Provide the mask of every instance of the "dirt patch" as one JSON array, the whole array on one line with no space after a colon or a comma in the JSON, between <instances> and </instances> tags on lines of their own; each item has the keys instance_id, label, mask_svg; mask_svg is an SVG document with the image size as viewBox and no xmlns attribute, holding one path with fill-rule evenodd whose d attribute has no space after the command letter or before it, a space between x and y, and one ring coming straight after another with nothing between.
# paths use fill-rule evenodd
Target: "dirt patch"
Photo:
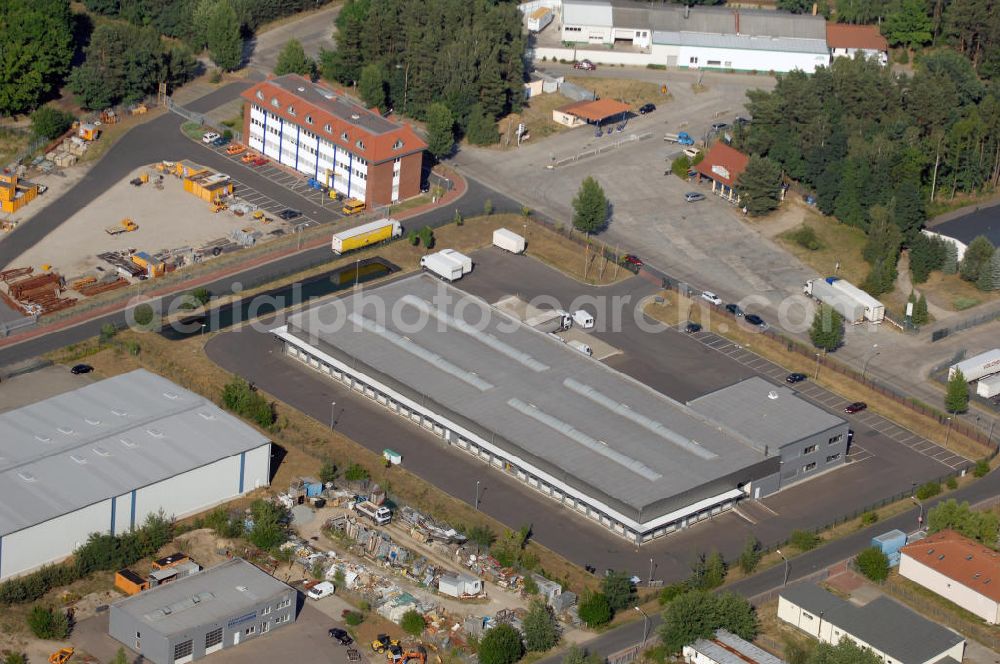
<instances>
[{"instance_id":1,"label":"dirt patch","mask_svg":"<svg viewBox=\"0 0 1000 664\"><path fill-rule=\"evenodd\" d=\"M583 88L594 92L598 98L605 98L614 99L637 108L643 104L651 102L657 104L663 103L665 99L658 84L649 82L625 79L604 78L584 76L574 76L565 78L568 82L578 85Z\"/></svg>"},{"instance_id":2,"label":"dirt patch","mask_svg":"<svg viewBox=\"0 0 1000 664\"><path fill-rule=\"evenodd\" d=\"M804 219L802 225L780 234L777 238L780 245L798 259L824 276L841 276L858 285L867 275L870 267L861 254L866 240L863 230L814 214L807 214ZM813 230L820 244L819 249L813 250L803 247L794 240L795 235L803 226Z\"/></svg>"},{"instance_id":3,"label":"dirt patch","mask_svg":"<svg viewBox=\"0 0 1000 664\"><path fill-rule=\"evenodd\" d=\"M513 149L517 147L516 130L519 123L523 123L530 134L529 140L536 141L561 132L569 128L554 121L552 117L552 111L573 102L572 100L558 93L550 93L535 96L526 101L521 112L509 115L502 119L498 124L498 133L500 137L500 141L497 147L501 149Z\"/></svg>"}]
</instances>

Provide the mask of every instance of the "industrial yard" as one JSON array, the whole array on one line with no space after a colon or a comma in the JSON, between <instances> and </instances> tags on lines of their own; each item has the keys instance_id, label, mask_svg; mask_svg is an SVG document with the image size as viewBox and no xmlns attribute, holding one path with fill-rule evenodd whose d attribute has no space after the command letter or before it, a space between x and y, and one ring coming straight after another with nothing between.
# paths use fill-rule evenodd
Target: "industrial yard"
<instances>
[{"instance_id":1,"label":"industrial yard","mask_svg":"<svg viewBox=\"0 0 1000 664\"><path fill-rule=\"evenodd\" d=\"M213 206L200 196L185 190L186 176L178 178L170 168L158 170L159 163L132 172L69 219L60 233L49 235L11 263L10 268L33 268L36 273L49 266L49 270L62 276L68 288L77 280L91 278L95 281L107 281L110 275L133 279L143 272L141 268L122 275L116 268L133 263L130 255L142 252L163 264L165 270L176 268L282 234L290 231L290 225L270 214L259 219L254 217L254 206L246 205L241 217L233 212L239 207L230 200L226 208L213 213Z\"/></svg>"}]
</instances>

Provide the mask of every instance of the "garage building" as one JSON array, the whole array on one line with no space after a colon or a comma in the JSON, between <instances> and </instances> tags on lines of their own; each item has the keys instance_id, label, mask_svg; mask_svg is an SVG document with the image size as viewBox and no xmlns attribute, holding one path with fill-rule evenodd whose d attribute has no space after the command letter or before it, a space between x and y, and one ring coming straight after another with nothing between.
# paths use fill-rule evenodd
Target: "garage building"
<instances>
[{"instance_id":1,"label":"garage building","mask_svg":"<svg viewBox=\"0 0 1000 664\"><path fill-rule=\"evenodd\" d=\"M248 562L234 557L212 568L124 599L111 605L109 615L109 634L145 660L158 664L185 664L222 649L243 643L295 621L297 608L297 591Z\"/></svg>"},{"instance_id":2,"label":"garage building","mask_svg":"<svg viewBox=\"0 0 1000 664\"><path fill-rule=\"evenodd\" d=\"M93 533L121 533L142 524L148 515L160 512L177 517L195 513L270 483L270 441L258 432L201 397L161 377L142 369L123 374L0 415L0 579L20 574L67 557Z\"/></svg>"},{"instance_id":3,"label":"garage building","mask_svg":"<svg viewBox=\"0 0 1000 664\"><path fill-rule=\"evenodd\" d=\"M369 207L385 205L419 195L423 153L426 146L410 126L382 116L377 109L367 109L345 95L296 74L288 74L261 82L241 94L245 98L243 135L248 147L321 183L344 196L364 201Z\"/></svg>"},{"instance_id":4,"label":"garage building","mask_svg":"<svg viewBox=\"0 0 1000 664\"><path fill-rule=\"evenodd\" d=\"M781 454L784 441L756 440L692 407L678 402L489 306L483 301L425 275L417 275L290 316L288 324L274 330L288 354L435 434L447 445L466 451L554 500L635 543L662 536L731 508L740 497L769 495L781 487ZM784 417L807 417L794 430L828 430L830 420L808 420L807 410L790 407L799 400L789 390L769 416L779 427ZM746 392L761 391L760 385L749 385Z\"/></svg>"}]
</instances>

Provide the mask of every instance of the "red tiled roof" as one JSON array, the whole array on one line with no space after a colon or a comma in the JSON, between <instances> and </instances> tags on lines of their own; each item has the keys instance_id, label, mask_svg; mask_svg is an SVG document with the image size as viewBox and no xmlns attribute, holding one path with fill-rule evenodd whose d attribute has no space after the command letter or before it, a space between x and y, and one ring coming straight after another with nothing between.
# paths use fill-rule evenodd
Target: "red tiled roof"
<instances>
[{"instance_id":1,"label":"red tiled roof","mask_svg":"<svg viewBox=\"0 0 1000 664\"><path fill-rule=\"evenodd\" d=\"M728 186L734 186L739 176L746 168L749 157L726 144L720 141L712 146L701 162L693 167L696 171L705 177L722 183Z\"/></svg>"},{"instance_id":2,"label":"red tiled roof","mask_svg":"<svg viewBox=\"0 0 1000 664\"><path fill-rule=\"evenodd\" d=\"M627 104L610 99L599 99L597 100L576 102L562 107L556 110L579 117L592 122L599 122L609 118L623 114L631 110L631 107Z\"/></svg>"},{"instance_id":3,"label":"red tiled roof","mask_svg":"<svg viewBox=\"0 0 1000 664\"><path fill-rule=\"evenodd\" d=\"M363 107L341 93L294 74L290 74L261 82L242 93L244 99L274 114L364 158L370 163L379 163L424 150L428 146L415 132L412 127L381 116ZM359 139L365 145L363 149L356 146ZM307 124L307 116L313 117L313 124ZM332 131L325 131L328 124ZM294 107L294 115L288 110ZM342 139L346 132L347 140ZM401 147L395 147L401 141Z\"/></svg>"},{"instance_id":4,"label":"red tiled roof","mask_svg":"<svg viewBox=\"0 0 1000 664\"><path fill-rule=\"evenodd\" d=\"M850 48L883 51L888 51L887 41L881 34L877 26L871 25L857 25L834 23L827 23L827 43L830 48Z\"/></svg>"},{"instance_id":5,"label":"red tiled roof","mask_svg":"<svg viewBox=\"0 0 1000 664\"><path fill-rule=\"evenodd\" d=\"M944 530L902 548L901 553L966 587L997 602L1000 602L1000 553L985 546L952 530Z\"/></svg>"}]
</instances>

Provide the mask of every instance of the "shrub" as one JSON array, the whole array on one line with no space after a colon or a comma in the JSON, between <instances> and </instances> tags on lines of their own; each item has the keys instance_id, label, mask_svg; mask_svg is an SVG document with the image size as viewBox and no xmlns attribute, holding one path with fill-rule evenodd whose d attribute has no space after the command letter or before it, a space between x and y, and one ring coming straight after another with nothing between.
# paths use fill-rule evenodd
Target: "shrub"
<instances>
[{"instance_id":1,"label":"shrub","mask_svg":"<svg viewBox=\"0 0 1000 664\"><path fill-rule=\"evenodd\" d=\"M803 552L811 550L817 547L821 541L818 535L812 532L803 530L796 530L791 533L789 540L791 545Z\"/></svg>"},{"instance_id":2,"label":"shrub","mask_svg":"<svg viewBox=\"0 0 1000 664\"><path fill-rule=\"evenodd\" d=\"M861 516L861 521L862 525L867 526L873 525L879 520L879 516L876 512L872 511L865 511Z\"/></svg>"},{"instance_id":3,"label":"shrub","mask_svg":"<svg viewBox=\"0 0 1000 664\"><path fill-rule=\"evenodd\" d=\"M531 575L524 576L523 589L524 593L528 595L537 595L540 590L537 583Z\"/></svg>"},{"instance_id":4,"label":"shrub","mask_svg":"<svg viewBox=\"0 0 1000 664\"><path fill-rule=\"evenodd\" d=\"M925 500L935 496L941 493L941 486L939 482L931 481L919 486L916 490L914 495L919 500Z\"/></svg>"},{"instance_id":5,"label":"shrub","mask_svg":"<svg viewBox=\"0 0 1000 664\"><path fill-rule=\"evenodd\" d=\"M690 590L684 582L677 582L663 587L660 592L658 598L659 603L661 606L665 606L671 602L676 597Z\"/></svg>"},{"instance_id":6,"label":"shrub","mask_svg":"<svg viewBox=\"0 0 1000 664\"><path fill-rule=\"evenodd\" d=\"M406 632L412 636L417 637L424 631L426 624L423 616L418 611L411 609L404 613L400 622L400 627Z\"/></svg>"},{"instance_id":7,"label":"shrub","mask_svg":"<svg viewBox=\"0 0 1000 664\"><path fill-rule=\"evenodd\" d=\"M857 567L862 574L870 580L879 583L883 582L887 578L889 571L889 560L885 553L876 547L868 547L862 551L856 556L855 561Z\"/></svg>"},{"instance_id":8,"label":"shrub","mask_svg":"<svg viewBox=\"0 0 1000 664\"><path fill-rule=\"evenodd\" d=\"M141 327L147 327L153 322L154 314L155 313L152 307L148 304L139 304L133 311L133 319L135 323Z\"/></svg>"},{"instance_id":9,"label":"shrub","mask_svg":"<svg viewBox=\"0 0 1000 664\"><path fill-rule=\"evenodd\" d=\"M344 471L344 478L348 481L362 481L370 478L370 474L364 467L357 463L353 463Z\"/></svg>"},{"instance_id":10,"label":"shrub","mask_svg":"<svg viewBox=\"0 0 1000 664\"><path fill-rule=\"evenodd\" d=\"M492 215L494 210L494 206L492 201L493 200L489 198L485 200L483 207L483 211L484 215L488 216Z\"/></svg>"},{"instance_id":11,"label":"shrub","mask_svg":"<svg viewBox=\"0 0 1000 664\"><path fill-rule=\"evenodd\" d=\"M803 225L790 233L789 238L799 246L810 251L816 251L822 248L822 244L815 230L811 226Z\"/></svg>"},{"instance_id":12,"label":"shrub","mask_svg":"<svg viewBox=\"0 0 1000 664\"><path fill-rule=\"evenodd\" d=\"M343 616L344 622L349 626L356 626L361 624L364 620L364 616L362 613L355 611L347 611Z\"/></svg>"},{"instance_id":13,"label":"shrub","mask_svg":"<svg viewBox=\"0 0 1000 664\"><path fill-rule=\"evenodd\" d=\"M57 138L67 131L73 124L74 116L67 112L48 106L43 106L34 111L31 115L32 132L37 137L51 139Z\"/></svg>"},{"instance_id":14,"label":"shrub","mask_svg":"<svg viewBox=\"0 0 1000 664\"><path fill-rule=\"evenodd\" d=\"M108 343L117 333L117 329L114 324L106 323L101 326L99 338L100 343Z\"/></svg>"},{"instance_id":15,"label":"shrub","mask_svg":"<svg viewBox=\"0 0 1000 664\"><path fill-rule=\"evenodd\" d=\"M40 639L53 640L65 639L69 634L69 623L65 615L61 612L56 612L51 608L39 606L34 606L27 618L28 625L33 634Z\"/></svg>"},{"instance_id":16,"label":"shrub","mask_svg":"<svg viewBox=\"0 0 1000 664\"><path fill-rule=\"evenodd\" d=\"M222 394L222 405L229 410L245 418L254 422L259 426L266 429L273 426L276 419L273 404L257 392L255 388L240 377L237 377L224 386Z\"/></svg>"},{"instance_id":17,"label":"shrub","mask_svg":"<svg viewBox=\"0 0 1000 664\"><path fill-rule=\"evenodd\" d=\"M958 488L957 479L953 476L946 479L946 487L950 490L954 490Z\"/></svg>"},{"instance_id":18,"label":"shrub","mask_svg":"<svg viewBox=\"0 0 1000 664\"><path fill-rule=\"evenodd\" d=\"M216 68L212 72L210 76L210 82L214 84L220 83L222 79L222 74L221 70Z\"/></svg>"},{"instance_id":19,"label":"shrub","mask_svg":"<svg viewBox=\"0 0 1000 664\"><path fill-rule=\"evenodd\" d=\"M990 472L990 468L988 460L983 459L976 462L972 472L975 478L979 478L983 477Z\"/></svg>"},{"instance_id":20,"label":"shrub","mask_svg":"<svg viewBox=\"0 0 1000 664\"><path fill-rule=\"evenodd\" d=\"M612 611L605 596L601 593L595 593L591 592L583 599L579 605L578 612L579 617L588 627L593 628L599 627L608 623L612 617Z\"/></svg>"}]
</instances>

